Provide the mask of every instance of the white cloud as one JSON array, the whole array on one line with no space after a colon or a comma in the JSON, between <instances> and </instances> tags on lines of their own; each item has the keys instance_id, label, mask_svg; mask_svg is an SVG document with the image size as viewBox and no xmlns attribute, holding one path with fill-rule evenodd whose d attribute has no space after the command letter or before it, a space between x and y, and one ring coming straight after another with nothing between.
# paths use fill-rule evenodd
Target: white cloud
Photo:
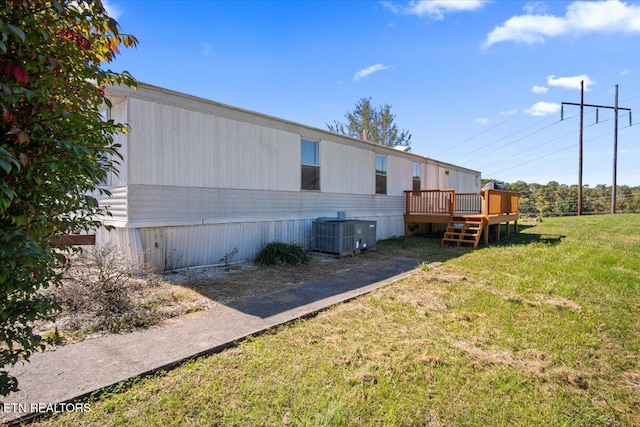
<instances>
[{"instance_id":1,"label":"white cloud","mask_svg":"<svg viewBox=\"0 0 640 427\"><path fill-rule=\"evenodd\" d=\"M526 44L543 43L549 38L564 35L579 35L587 33L625 33L640 34L640 4L628 4L619 0L610 0L608 1L575 1L569 4L565 15L560 17L547 14L533 13L534 8L525 9L528 13L524 15L514 16L498 26L488 34L483 46L488 47L494 44L507 41L521 42Z\"/></svg>"},{"instance_id":2,"label":"white cloud","mask_svg":"<svg viewBox=\"0 0 640 427\"><path fill-rule=\"evenodd\" d=\"M627 75L634 73L632 71L628 69L626 69L622 70L619 74L622 76Z\"/></svg>"},{"instance_id":3,"label":"white cloud","mask_svg":"<svg viewBox=\"0 0 640 427\"><path fill-rule=\"evenodd\" d=\"M376 64L369 67L356 72L353 78L354 81L357 81L370 75L376 72L389 69L391 67L381 64Z\"/></svg>"},{"instance_id":4,"label":"white cloud","mask_svg":"<svg viewBox=\"0 0 640 427\"><path fill-rule=\"evenodd\" d=\"M383 5L395 13L402 13L432 18L438 20L442 20L447 13L474 11L482 7L489 0L412 0L407 7L397 6L390 2L383 2Z\"/></svg>"},{"instance_id":5,"label":"white cloud","mask_svg":"<svg viewBox=\"0 0 640 427\"><path fill-rule=\"evenodd\" d=\"M530 107L529 109L524 110L524 112L532 116L545 116L549 114L553 114L559 112L562 104L554 103L542 102L538 102Z\"/></svg>"},{"instance_id":6,"label":"white cloud","mask_svg":"<svg viewBox=\"0 0 640 427\"><path fill-rule=\"evenodd\" d=\"M532 92L534 93L543 94L548 92L548 87L535 85L532 88Z\"/></svg>"},{"instance_id":7,"label":"white cloud","mask_svg":"<svg viewBox=\"0 0 640 427\"><path fill-rule=\"evenodd\" d=\"M477 118L475 121L475 123L481 125L485 125L489 123L489 118L485 117L481 117L483 118Z\"/></svg>"},{"instance_id":8,"label":"white cloud","mask_svg":"<svg viewBox=\"0 0 640 427\"><path fill-rule=\"evenodd\" d=\"M518 109L514 109L512 110L502 111L501 110L500 115L505 116L512 116L517 114L518 113Z\"/></svg>"},{"instance_id":9,"label":"white cloud","mask_svg":"<svg viewBox=\"0 0 640 427\"><path fill-rule=\"evenodd\" d=\"M584 81L584 90L589 92L591 84L595 84L595 81L591 80L588 75L584 74L575 76L567 77L559 77L557 78L553 75L548 76L547 80L547 84L550 86L561 87L567 89L573 89L580 90L581 86L581 81Z\"/></svg>"},{"instance_id":10,"label":"white cloud","mask_svg":"<svg viewBox=\"0 0 640 427\"><path fill-rule=\"evenodd\" d=\"M102 3L109 17L113 18L117 21L123 13L122 10L113 5L110 0L103 0Z\"/></svg>"},{"instance_id":11,"label":"white cloud","mask_svg":"<svg viewBox=\"0 0 640 427\"><path fill-rule=\"evenodd\" d=\"M538 14L545 13L547 10L547 6L543 3L539 1L534 1L527 3L523 8L523 10L528 14Z\"/></svg>"}]
</instances>

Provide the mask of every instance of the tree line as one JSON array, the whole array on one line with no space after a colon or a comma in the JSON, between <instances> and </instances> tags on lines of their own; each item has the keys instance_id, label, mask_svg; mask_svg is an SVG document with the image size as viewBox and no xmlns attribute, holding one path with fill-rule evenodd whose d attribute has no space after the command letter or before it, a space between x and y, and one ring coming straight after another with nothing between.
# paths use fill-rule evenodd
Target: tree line
<instances>
[{"instance_id":1,"label":"tree line","mask_svg":"<svg viewBox=\"0 0 640 427\"><path fill-rule=\"evenodd\" d=\"M492 181L503 184L508 191L514 191L520 193L519 210L522 215L549 216L558 216L577 215L578 209L578 185L571 185L561 184L555 181L551 181L547 184L527 183L523 181L518 181L511 183L488 179L482 181L482 185ZM582 214L602 214L611 213L612 193L612 186L599 184L594 187L583 186L582 195ZM618 185L616 195L616 213L629 212L640 213L640 186L632 187L625 185Z\"/></svg>"}]
</instances>

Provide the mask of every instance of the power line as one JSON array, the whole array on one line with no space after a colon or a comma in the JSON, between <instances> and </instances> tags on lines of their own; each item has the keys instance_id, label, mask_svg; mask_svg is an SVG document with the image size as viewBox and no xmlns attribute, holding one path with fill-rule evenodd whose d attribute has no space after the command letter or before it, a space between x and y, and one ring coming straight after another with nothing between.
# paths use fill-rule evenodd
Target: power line
<instances>
[{"instance_id":1,"label":"power line","mask_svg":"<svg viewBox=\"0 0 640 427\"><path fill-rule=\"evenodd\" d=\"M444 154L449 152L454 149L490 131L508 122L521 115L521 113L514 115L503 121L481 132L466 139L455 145L450 147L444 151L437 154L438 157Z\"/></svg>"},{"instance_id":2,"label":"power line","mask_svg":"<svg viewBox=\"0 0 640 427\"><path fill-rule=\"evenodd\" d=\"M543 127L529 134L496 148L492 150L488 151L483 154L465 162L463 165L467 165L471 162L478 159L486 156L496 151L506 147L520 141L536 134L557 124L561 122L560 120L548 125Z\"/></svg>"},{"instance_id":3,"label":"power line","mask_svg":"<svg viewBox=\"0 0 640 427\"><path fill-rule=\"evenodd\" d=\"M518 157L526 153L559 140L576 133L577 129L554 138L525 150L519 152ZM503 171L512 169L519 166L530 163L535 160L547 157L560 151L565 151L564 147L563 149L549 153L543 155L523 162L520 162L508 168L491 173L498 173ZM505 162L505 159L500 159L477 168L479 170L483 170L488 167L492 166L496 164ZM585 126L585 129L614 120L611 117ZM590 142L611 134L611 130L600 135L586 139L585 142ZM621 128L622 131L632 126L626 126ZM577 114L566 119L577 117ZM530 135L532 135L538 132L537 130ZM517 140L511 142L517 142ZM514 160L512 158L508 160Z\"/></svg>"},{"instance_id":4,"label":"power line","mask_svg":"<svg viewBox=\"0 0 640 427\"><path fill-rule=\"evenodd\" d=\"M558 150L544 154L540 156L517 164L510 167L489 173L487 175L497 174L505 171L510 170L528 163L545 158L563 151L565 151L572 147L573 147L573 143L572 145L566 146ZM611 134L611 131L599 135L585 140L585 142L590 142L597 139L607 136ZM566 134L561 137L555 138L543 144L544 145L562 138L576 132L577 131L573 131L567 134ZM501 161L497 161L484 167L489 166L496 163L498 163ZM587 126L590 127L596 125L594 124ZM532 151L530 149L526 151Z\"/></svg>"},{"instance_id":5,"label":"power line","mask_svg":"<svg viewBox=\"0 0 640 427\"><path fill-rule=\"evenodd\" d=\"M566 137L570 135L575 133L577 131L572 131L557 137L543 143L525 150L519 152L517 156L520 156L530 151L534 150L551 143ZM500 159L502 160L497 160L488 164L486 164L478 168L480 170L493 165L497 163L501 163L505 161L504 159Z\"/></svg>"},{"instance_id":6,"label":"power line","mask_svg":"<svg viewBox=\"0 0 640 427\"><path fill-rule=\"evenodd\" d=\"M572 145L564 147L560 149L546 154L532 159L530 160L498 171L493 172L490 174L486 174L488 175L500 173L518 167L522 165L527 164L540 159L545 158L563 151L565 151L573 147L573 143Z\"/></svg>"},{"instance_id":7,"label":"power line","mask_svg":"<svg viewBox=\"0 0 640 427\"><path fill-rule=\"evenodd\" d=\"M531 128L539 125L541 123L535 123L522 129L516 131L512 133L487 144L481 146L476 149L466 153L458 157L458 160L479 151L486 150L486 148L520 133ZM537 131L520 138L520 140L537 133ZM480 156L466 162L465 165L472 161L483 156ZM550 118L545 121L547 121L552 118ZM494 151L490 151L490 153Z\"/></svg>"}]
</instances>

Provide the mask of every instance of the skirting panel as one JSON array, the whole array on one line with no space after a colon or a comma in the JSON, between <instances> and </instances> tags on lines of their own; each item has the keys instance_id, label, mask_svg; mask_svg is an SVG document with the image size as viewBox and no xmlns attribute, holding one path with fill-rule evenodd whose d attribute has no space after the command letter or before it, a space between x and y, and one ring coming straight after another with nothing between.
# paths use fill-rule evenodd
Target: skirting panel
<instances>
[{"instance_id":1,"label":"skirting panel","mask_svg":"<svg viewBox=\"0 0 640 427\"><path fill-rule=\"evenodd\" d=\"M158 272L169 271L182 268L217 265L253 260L259 251L269 242L279 242L299 244L310 250L312 235L312 220L293 220L252 222L140 228L140 229L116 229L109 233L103 233L102 240L109 239L121 241L120 245L132 251L132 257L139 253L146 263L152 265ZM355 218L360 219L373 220L377 222L377 240L402 235L404 231L403 216ZM134 243L139 235L139 245ZM131 243L126 243L127 238Z\"/></svg>"}]
</instances>

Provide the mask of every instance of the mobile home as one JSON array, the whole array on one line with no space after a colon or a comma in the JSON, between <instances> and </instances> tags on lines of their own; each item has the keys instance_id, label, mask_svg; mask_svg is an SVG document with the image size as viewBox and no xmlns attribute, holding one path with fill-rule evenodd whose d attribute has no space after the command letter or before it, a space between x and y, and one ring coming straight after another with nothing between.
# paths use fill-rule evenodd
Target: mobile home
<instances>
[{"instance_id":1,"label":"mobile home","mask_svg":"<svg viewBox=\"0 0 640 427\"><path fill-rule=\"evenodd\" d=\"M139 84L135 91L125 87L112 87L106 92L113 105L107 113L110 118L130 125L130 133L116 136L123 158L118 173L107 177L105 185L112 195L100 201L113 213L103 221L115 227L110 231L99 230L96 243L111 241L123 248L133 260L149 262L159 271L218 264L232 255L232 262L252 259L266 243L277 241L300 244L310 248L313 219L346 213L347 218L376 221L378 239L404 235L405 190L450 188L460 192L480 192L480 172L441 162L415 154L332 133L328 131L145 84Z\"/></svg>"}]
</instances>

